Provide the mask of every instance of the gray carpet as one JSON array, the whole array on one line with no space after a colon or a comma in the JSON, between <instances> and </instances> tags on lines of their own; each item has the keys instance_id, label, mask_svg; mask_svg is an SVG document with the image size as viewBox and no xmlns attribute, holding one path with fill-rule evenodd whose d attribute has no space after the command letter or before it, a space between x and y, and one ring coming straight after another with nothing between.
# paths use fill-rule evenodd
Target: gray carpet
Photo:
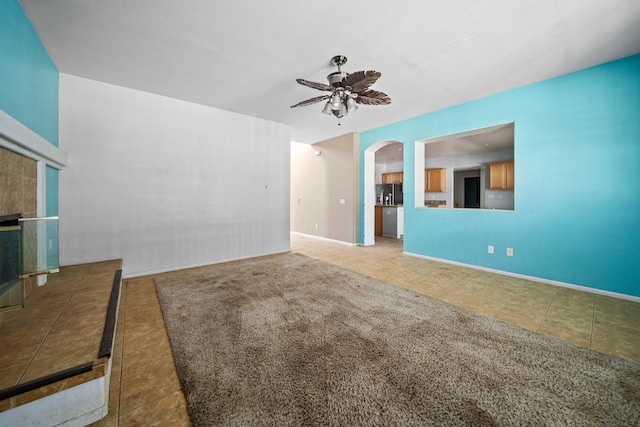
<instances>
[{"instance_id":1,"label":"gray carpet","mask_svg":"<svg viewBox=\"0 0 640 427\"><path fill-rule=\"evenodd\" d=\"M411 291L297 254L287 254L182 272L155 280L172 350L192 422L197 426L226 425L320 425L355 426L494 425L619 426L640 424L640 365L523 329Z\"/></svg>"}]
</instances>

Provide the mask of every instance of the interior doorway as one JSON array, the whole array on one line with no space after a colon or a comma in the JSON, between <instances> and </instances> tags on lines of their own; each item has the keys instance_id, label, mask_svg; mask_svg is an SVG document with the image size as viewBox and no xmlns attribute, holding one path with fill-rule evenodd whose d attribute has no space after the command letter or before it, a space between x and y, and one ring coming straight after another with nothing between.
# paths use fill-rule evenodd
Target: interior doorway
<instances>
[{"instance_id":1,"label":"interior doorway","mask_svg":"<svg viewBox=\"0 0 640 427\"><path fill-rule=\"evenodd\" d=\"M465 177L464 180L464 203L463 208L480 208L480 177Z\"/></svg>"},{"instance_id":2,"label":"interior doorway","mask_svg":"<svg viewBox=\"0 0 640 427\"><path fill-rule=\"evenodd\" d=\"M453 208L483 209L484 199L482 190L484 183L483 172L482 167L474 166L454 170L453 195Z\"/></svg>"},{"instance_id":3,"label":"interior doorway","mask_svg":"<svg viewBox=\"0 0 640 427\"><path fill-rule=\"evenodd\" d=\"M375 226L375 221L376 217L375 213L379 200L379 196L376 192L376 185L381 184L381 174L384 172L395 172L398 168L404 175L404 144L399 141L387 140L389 141L380 141L369 146L364 152L363 191L364 200L363 201L364 208L362 214L362 244L366 246L376 245ZM392 171L376 162L376 153L386 147L382 152L395 150L395 164ZM402 242L402 238L397 240Z\"/></svg>"}]
</instances>

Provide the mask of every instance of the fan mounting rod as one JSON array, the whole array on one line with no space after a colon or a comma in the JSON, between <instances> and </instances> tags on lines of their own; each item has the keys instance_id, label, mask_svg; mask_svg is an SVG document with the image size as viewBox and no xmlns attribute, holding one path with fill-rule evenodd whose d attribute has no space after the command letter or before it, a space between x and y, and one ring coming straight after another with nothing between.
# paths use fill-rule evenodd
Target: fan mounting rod
<instances>
[{"instance_id":1,"label":"fan mounting rod","mask_svg":"<svg viewBox=\"0 0 640 427\"><path fill-rule=\"evenodd\" d=\"M332 58L331 62L338 67L338 71L332 73L327 76L327 81L328 79L330 85L337 88L340 84L340 82L349 74L341 71L341 66L347 62L347 57L342 55L337 55Z\"/></svg>"},{"instance_id":2,"label":"fan mounting rod","mask_svg":"<svg viewBox=\"0 0 640 427\"><path fill-rule=\"evenodd\" d=\"M338 71L340 71L340 67L346 63L348 59L347 58L346 56L340 55L336 55L338 56L334 56L331 61L334 66L335 64L338 68Z\"/></svg>"}]
</instances>

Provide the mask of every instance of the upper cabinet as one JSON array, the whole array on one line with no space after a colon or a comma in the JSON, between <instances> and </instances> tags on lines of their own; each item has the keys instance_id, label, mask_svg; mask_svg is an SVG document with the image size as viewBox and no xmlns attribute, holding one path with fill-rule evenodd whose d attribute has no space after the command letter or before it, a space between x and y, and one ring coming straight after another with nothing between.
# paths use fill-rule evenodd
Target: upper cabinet
<instances>
[{"instance_id":1,"label":"upper cabinet","mask_svg":"<svg viewBox=\"0 0 640 427\"><path fill-rule=\"evenodd\" d=\"M490 163L490 179L489 186L491 190L512 190L515 188L514 181L514 161L510 161L506 162L502 162Z\"/></svg>"},{"instance_id":2,"label":"upper cabinet","mask_svg":"<svg viewBox=\"0 0 640 427\"><path fill-rule=\"evenodd\" d=\"M446 168L435 168L425 170L425 192L446 192Z\"/></svg>"},{"instance_id":3,"label":"upper cabinet","mask_svg":"<svg viewBox=\"0 0 640 427\"><path fill-rule=\"evenodd\" d=\"M382 176L382 183L384 184L401 183L403 182L403 172L398 172L394 173L383 173Z\"/></svg>"}]
</instances>

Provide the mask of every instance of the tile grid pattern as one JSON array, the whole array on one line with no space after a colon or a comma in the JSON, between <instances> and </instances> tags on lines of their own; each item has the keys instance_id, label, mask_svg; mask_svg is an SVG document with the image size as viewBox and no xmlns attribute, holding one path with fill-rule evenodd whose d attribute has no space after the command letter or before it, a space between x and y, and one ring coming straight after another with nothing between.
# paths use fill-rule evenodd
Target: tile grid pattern
<instances>
[{"instance_id":1,"label":"tile grid pattern","mask_svg":"<svg viewBox=\"0 0 640 427\"><path fill-rule=\"evenodd\" d=\"M400 239L378 238L375 246L354 248L340 244L328 242L320 242L316 239L292 234L292 247L298 252L411 289L532 330L555 336L576 344L621 357L640 363L640 304L607 296L525 280L419 258L402 254L402 243Z\"/></svg>"},{"instance_id":2,"label":"tile grid pattern","mask_svg":"<svg viewBox=\"0 0 640 427\"><path fill-rule=\"evenodd\" d=\"M604 352L640 362L640 304L608 297L553 286L413 257L402 254L402 242L396 239L380 238L373 247L355 247L292 234L292 251L300 253L442 299L523 327L552 335ZM190 426L184 395L181 391L153 281L154 275L125 280L121 297L112 372L109 415L92 426L110 426L163 425Z\"/></svg>"},{"instance_id":3,"label":"tile grid pattern","mask_svg":"<svg viewBox=\"0 0 640 427\"><path fill-rule=\"evenodd\" d=\"M4 215L20 213L25 218L32 218L37 216L37 161L4 148L0 146L0 215ZM30 277L23 281L22 291L18 286L12 291L0 297L0 307L11 306L22 302L23 297L27 298L37 287L37 277Z\"/></svg>"},{"instance_id":4,"label":"tile grid pattern","mask_svg":"<svg viewBox=\"0 0 640 427\"><path fill-rule=\"evenodd\" d=\"M95 263L69 267L54 275L44 287L36 289L32 296L26 300L24 309L0 313L0 389L8 388L85 363L95 362L94 370L82 377L88 380L105 374L97 358L104 325L104 321L114 272L122 266L121 260L108 262ZM73 386L80 378L73 377L3 401L0 405L0 410L5 410Z\"/></svg>"}]
</instances>

